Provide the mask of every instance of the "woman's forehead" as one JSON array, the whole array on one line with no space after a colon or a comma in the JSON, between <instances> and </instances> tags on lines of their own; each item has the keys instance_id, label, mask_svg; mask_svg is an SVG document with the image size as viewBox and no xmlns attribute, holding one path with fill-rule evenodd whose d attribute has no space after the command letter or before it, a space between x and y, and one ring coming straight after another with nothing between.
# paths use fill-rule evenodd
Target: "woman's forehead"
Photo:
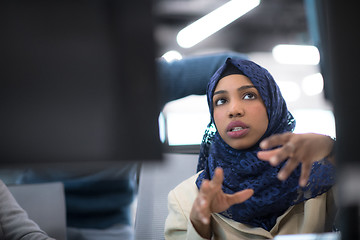
<instances>
[{"instance_id":1,"label":"woman's forehead","mask_svg":"<svg viewBox=\"0 0 360 240\"><path fill-rule=\"evenodd\" d=\"M252 81L246 76L241 74L233 74L224 77L220 79L215 88L215 92L217 89L224 88L230 89L234 88L238 88L245 85L253 85Z\"/></svg>"},{"instance_id":2,"label":"woman's forehead","mask_svg":"<svg viewBox=\"0 0 360 240\"><path fill-rule=\"evenodd\" d=\"M213 92L212 94L213 98L215 94L221 92L227 92L233 90L243 90L248 89L250 86L258 92L257 88L256 87L247 76L240 74L235 74L233 75L229 75L220 79L218 83L215 87Z\"/></svg>"}]
</instances>

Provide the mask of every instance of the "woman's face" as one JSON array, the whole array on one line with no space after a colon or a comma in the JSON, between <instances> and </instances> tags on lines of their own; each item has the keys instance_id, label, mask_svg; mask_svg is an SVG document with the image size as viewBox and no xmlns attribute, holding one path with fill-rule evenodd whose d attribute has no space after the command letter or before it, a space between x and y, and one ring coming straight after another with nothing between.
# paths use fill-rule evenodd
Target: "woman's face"
<instances>
[{"instance_id":1,"label":"woman's face","mask_svg":"<svg viewBox=\"0 0 360 240\"><path fill-rule=\"evenodd\" d=\"M237 74L229 75L221 79L216 86L213 97L213 112L215 124L220 135L224 141L234 149L245 149L254 145L264 134L268 126L268 119L265 105L259 93L248 77Z\"/></svg>"}]
</instances>

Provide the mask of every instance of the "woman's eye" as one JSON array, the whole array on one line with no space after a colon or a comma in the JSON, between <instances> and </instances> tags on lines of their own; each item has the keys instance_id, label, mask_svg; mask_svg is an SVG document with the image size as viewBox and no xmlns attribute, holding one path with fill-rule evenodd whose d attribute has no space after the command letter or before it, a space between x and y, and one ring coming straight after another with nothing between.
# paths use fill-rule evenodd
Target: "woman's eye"
<instances>
[{"instance_id":1,"label":"woman's eye","mask_svg":"<svg viewBox=\"0 0 360 240\"><path fill-rule=\"evenodd\" d=\"M222 99L219 99L215 101L215 105L218 106L223 104L226 103L226 99L220 98Z\"/></svg>"},{"instance_id":2,"label":"woman's eye","mask_svg":"<svg viewBox=\"0 0 360 240\"><path fill-rule=\"evenodd\" d=\"M247 100L245 99L255 99L256 97L256 95L252 93L246 93L243 98L243 99Z\"/></svg>"}]
</instances>

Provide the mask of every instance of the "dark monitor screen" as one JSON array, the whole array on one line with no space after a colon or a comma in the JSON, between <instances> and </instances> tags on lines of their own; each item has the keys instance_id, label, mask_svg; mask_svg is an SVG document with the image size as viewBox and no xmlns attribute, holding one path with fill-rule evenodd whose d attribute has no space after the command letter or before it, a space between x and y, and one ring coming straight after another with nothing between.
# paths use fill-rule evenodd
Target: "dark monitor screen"
<instances>
[{"instance_id":1,"label":"dark monitor screen","mask_svg":"<svg viewBox=\"0 0 360 240\"><path fill-rule=\"evenodd\" d=\"M336 133L335 156L336 160L338 189L337 190L337 202L339 205L335 227L339 229L343 240L360 239L360 198L358 192L360 169L360 164L358 147L360 132L358 128L359 123L358 116L360 115L359 100L359 91L360 87L359 74L359 61L360 49L359 45L360 39L360 35L354 26L358 26L359 20L357 8L350 4L343 4L343 2L335 0L310 0L306 2L313 2L319 19L319 34L321 47L320 52L323 64L321 70L324 76L324 80L326 95L333 105L334 112L336 123Z\"/></svg>"},{"instance_id":2,"label":"dark monitor screen","mask_svg":"<svg viewBox=\"0 0 360 240\"><path fill-rule=\"evenodd\" d=\"M155 78L154 60L153 21L151 11L151 1L80 0L66 1L43 0L25 1L4 1L0 3L1 32L0 49L1 68L0 75L0 164L72 163L97 162L109 163L124 160L156 160L161 158L161 146L159 138L158 123L157 88Z\"/></svg>"}]
</instances>

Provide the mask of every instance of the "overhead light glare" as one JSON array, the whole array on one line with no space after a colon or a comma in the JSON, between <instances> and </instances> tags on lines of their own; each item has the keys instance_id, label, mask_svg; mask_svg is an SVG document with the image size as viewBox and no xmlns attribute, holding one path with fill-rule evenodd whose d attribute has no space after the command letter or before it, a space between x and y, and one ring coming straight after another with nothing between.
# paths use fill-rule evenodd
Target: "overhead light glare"
<instances>
[{"instance_id":1,"label":"overhead light glare","mask_svg":"<svg viewBox=\"0 0 360 240\"><path fill-rule=\"evenodd\" d=\"M302 86L303 90L307 95L311 96L319 94L323 91L324 85L324 81L321 73L317 73L305 77L302 81Z\"/></svg>"},{"instance_id":2,"label":"overhead light glare","mask_svg":"<svg viewBox=\"0 0 360 240\"><path fill-rule=\"evenodd\" d=\"M163 57L167 62L171 62L175 60L181 60L182 58L182 56L178 51L172 50L170 51L169 51L162 55L162 59Z\"/></svg>"},{"instance_id":3,"label":"overhead light glare","mask_svg":"<svg viewBox=\"0 0 360 240\"><path fill-rule=\"evenodd\" d=\"M260 0L232 0L213 11L191 24L186 27L179 32L177 36L177 42L180 46L184 48L188 48L192 47L205 39L226 26L248 12L260 4Z\"/></svg>"},{"instance_id":4,"label":"overhead light glare","mask_svg":"<svg viewBox=\"0 0 360 240\"><path fill-rule=\"evenodd\" d=\"M166 139L166 122L165 117L163 113L160 113L158 118L159 134L161 142L164 143Z\"/></svg>"},{"instance_id":5,"label":"overhead light glare","mask_svg":"<svg viewBox=\"0 0 360 240\"><path fill-rule=\"evenodd\" d=\"M272 51L273 56L278 63L287 64L312 65L316 65L319 63L320 59L320 55L318 50L315 46L307 45L293 45L281 44L276 46L275 46Z\"/></svg>"}]
</instances>

